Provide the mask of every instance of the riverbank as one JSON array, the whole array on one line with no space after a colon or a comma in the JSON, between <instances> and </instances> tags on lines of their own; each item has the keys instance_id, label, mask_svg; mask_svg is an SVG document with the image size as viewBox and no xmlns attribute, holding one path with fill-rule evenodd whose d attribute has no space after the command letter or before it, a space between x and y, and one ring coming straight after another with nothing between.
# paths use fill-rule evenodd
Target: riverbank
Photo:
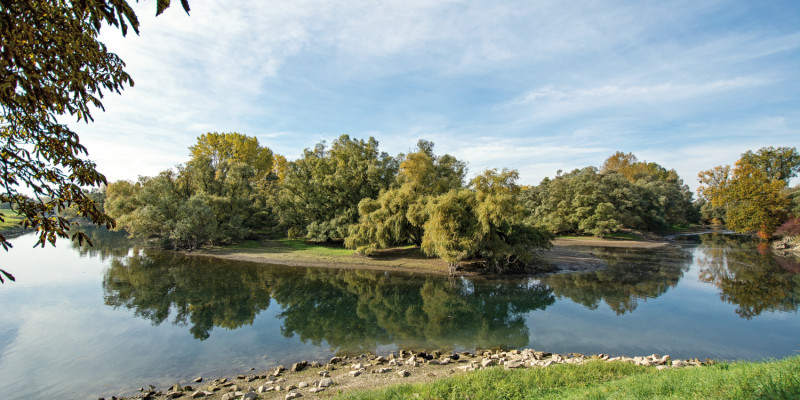
<instances>
[{"instance_id":1,"label":"riverbank","mask_svg":"<svg viewBox=\"0 0 800 400\"><path fill-rule=\"evenodd\" d=\"M449 271L447 263L442 259L426 257L417 247L408 246L382 250L371 256L360 255L354 251L335 246L309 244L298 240L255 240L231 246L206 248L184 254L214 257L231 260L277 265L330 268L358 269L448 275ZM553 241L554 247L541 255L541 265L537 268L542 272L562 272L595 270L605 267L605 262L591 252L590 247L651 249L666 246L666 242L638 240L615 240L587 237L585 238L558 238ZM457 273L461 275L477 275L480 271L467 263L464 263Z\"/></svg>"},{"instance_id":2,"label":"riverbank","mask_svg":"<svg viewBox=\"0 0 800 400\"><path fill-rule=\"evenodd\" d=\"M558 354L526 349L525 350L468 352L455 353L402 351L379 356L365 354L355 357L333 357L327 363L300 361L290 366L281 365L266 371L253 371L233 377L219 377L212 379L199 377L190 382L177 382L166 389L150 386L139 388L139 394L126 398L161 400L181 397L228 400L239 399L288 399L296 397L313 398L329 398L345 394L402 384L426 384L442 379L487 370L515 370L552 368L561 365L581 365L608 364L614 369L613 363L629 366L649 367L654 370L696 367L713 364L713 361L685 360L673 360L668 356L612 357L602 354L587 356L579 354Z\"/></svg>"},{"instance_id":3,"label":"riverbank","mask_svg":"<svg viewBox=\"0 0 800 400\"><path fill-rule=\"evenodd\" d=\"M563 397L571 392L586 398L588 393L609 393L607 387L615 387L614 393L630 398L661 396L685 397L677 394L682 392L693 398L733 398L766 396L770 398L791 398L800 393L800 381L794 373L800 366L800 356L762 363L719 363L709 360L672 360L669 356L611 357L607 355L555 354L525 348L525 350L448 353L405 352L391 353L384 356L334 357L326 363L301 361L289 366L277 366L271 370L213 379L199 377L188 383L178 382L168 388L144 387L130 399L152 399L195 398L229 400L238 399L349 398L512 398Z\"/></svg>"}]
</instances>

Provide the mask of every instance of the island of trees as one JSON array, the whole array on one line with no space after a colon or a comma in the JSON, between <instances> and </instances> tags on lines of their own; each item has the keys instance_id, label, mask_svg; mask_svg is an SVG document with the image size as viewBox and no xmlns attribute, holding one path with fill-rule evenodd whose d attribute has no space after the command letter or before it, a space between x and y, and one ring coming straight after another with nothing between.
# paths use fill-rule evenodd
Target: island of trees
<instances>
[{"instance_id":1,"label":"island of trees","mask_svg":"<svg viewBox=\"0 0 800 400\"><path fill-rule=\"evenodd\" d=\"M299 238L314 242L339 242L365 256L393 246L418 246L425 255L445 259L453 271L462 261L471 261L491 273L521 272L530 269L539 253L550 247L553 236L568 234L606 236L629 230L660 232L682 229L701 222L725 223L738 232L756 232L765 239L798 213L798 190L788 188L788 180L800 170L800 159L795 148L767 148L743 154L735 168L719 167L700 173L702 185L698 201L676 172L656 163L641 161L631 153L615 152L599 168L591 166L546 178L537 186L519 186L517 170L487 169L468 181L466 163L448 154L435 154L433 143L421 139L411 153L392 156L380 150L376 139L356 139L343 135L329 144L319 143L293 162L261 145L256 138L237 133L206 133L190 149L190 161L152 177L140 177L137 182L120 181L109 184L101 201L105 210L129 235L151 239L164 249L193 250L205 244L227 244L255 236Z\"/></svg>"}]
</instances>

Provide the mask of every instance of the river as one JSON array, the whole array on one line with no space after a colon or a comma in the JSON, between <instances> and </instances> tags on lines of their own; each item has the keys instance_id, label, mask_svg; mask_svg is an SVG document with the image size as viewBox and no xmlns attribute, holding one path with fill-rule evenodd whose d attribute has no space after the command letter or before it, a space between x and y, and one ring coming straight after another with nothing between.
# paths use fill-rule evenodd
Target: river
<instances>
[{"instance_id":1,"label":"river","mask_svg":"<svg viewBox=\"0 0 800 400\"><path fill-rule=\"evenodd\" d=\"M491 348L532 348L549 352L622 355L670 354L673 358L705 357L722 360L759 360L800 354L800 264L796 258L777 257L745 237L715 234L688 236L657 249L591 249L609 265L600 271L520 279L459 278L366 271L269 266L196 257L138 247L121 234L89 229L96 246L80 248L65 240L56 247L34 248L35 236L26 235L13 239L14 248L2 256L2 267L16 275L17 281L0 285L0 398L93 398L130 393L138 387L150 384L163 387L194 378L228 376L304 360L324 361L335 354L386 353L400 349L469 350Z\"/></svg>"}]
</instances>

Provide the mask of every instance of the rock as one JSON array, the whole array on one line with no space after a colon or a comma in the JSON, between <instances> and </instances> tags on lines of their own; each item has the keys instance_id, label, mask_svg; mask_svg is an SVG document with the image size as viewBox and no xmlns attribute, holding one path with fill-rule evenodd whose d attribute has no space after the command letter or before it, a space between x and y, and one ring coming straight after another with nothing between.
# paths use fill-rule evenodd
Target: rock
<instances>
[{"instance_id":1,"label":"rock","mask_svg":"<svg viewBox=\"0 0 800 400\"><path fill-rule=\"evenodd\" d=\"M354 371L350 371L349 374L350 376L355 377L356 377L362 374L362 371L360 370L356 370Z\"/></svg>"},{"instance_id":2,"label":"rock","mask_svg":"<svg viewBox=\"0 0 800 400\"><path fill-rule=\"evenodd\" d=\"M330 375L329 371L325 370L321 370L323 371L319 371L318 374L322 377L328 377Z\"/></svg>"},{"instance_id":3,"label":"rock","mask_svg":"<svg viewBox=\"0 0 800 400\"><path fill-rule=\"evenodd\" d=\"M176 382L171 388L172 391L174 392L178 392L182 391L182 387L178 384Z\"/></svg>"},{"instance_id":4,"label":"rock","mask_svg":"<svg viewBox=\"0 0 800 400\"><path fill-rule=\"evenodd\" d=\"M192 398L201 398L207 396L205 393L206 392L200 391L199 390L194 392L191 395Z\"/></svg>"},{"instance_id":5,"label":"rock","mask_svg":"<svg viewBox=\"0 0 800 400\"><path fill-rule=\"evenodd\" d=\"M355 363L357 364L352 364L351 367L353 369L360 369L364 368L364 365L361 363Z\"/></svg>"},{"instance_id":6,"label":"rock","mask_svg":"<svg viewBox=\"0 0 800 400\"><path fill-rule=\"evenodd\" d=\"M323 391L327 389L323 387L316 387L309 390L310 393L318 393Z\"/></svg>"},{"instance_id":7,"label":"rock","mask_svg":"<svg viewBox=\"0 0 800 400\"><path fill-rule=\"evenodd\" d=\"M496 364L496 361L490 358L484 358L481 362L481 366L484 368L488 367L492 365Z\"/></svg>"},{"instance_id":8,"label":"rock","mask_svg":"<svg viewBox=\"0 0 800 400\"><path fill-rule=\"evenodd\" d=\"M399 365L398 364L397 359L391 359L388 364L388 365L393 366Z\"/></svg>"},{"instance_id":9,"label":"rock","mask_svg":"<svg viewBox=\"0 0 800 400\"><path fill-rule=\"evenodd\" d=\"M294 385L288 385L285 390L287 391L291 391L297 389L298 387Z\"/></svg>"},{"instance_id":10,"label":"rock","mask_svg":"<svg viewBox=\"0 0 800 400\"><path fill-rule=\"evenodd\" d=\"M237 375L237 378L235 379L239 379L241 380L246 378L246 376L244 375Z\"/></svg>"},{"instance_id":11,"label":"rock","mask_svg":"<svg viewBox=\"0 0 800 400\"><path fill-rule=\"evenodd\" d=\"M258 399L258 395L256 393L252 392L246 392L241 399L242 400L254 400Z\"/></svg>"},{"instance_id":12,"label":"rock","mask_svg":"<svg viewBox=\"0 0 800 400\"><path fill-rule=\"evenodd\" d=\"M683 361L679 360L673 360L672 362L672 366L676 368L680 368L680 367L684 366L684 365Z\"/></svg>"},{"instance_id":13,"label":"rock","mask_svg":"<svg viewBox=\"0 0 800 400\"><path fill-rule=\"evenodd\" d=\"M507 361L504 365L505 369L509 369L520 368L524 366L523 361L521 360L509 360L511 361Z\"/></svg>"},{"instance_id":14,"label":"rock","mask_svg":"<svg viewBox=\"0 0 800 400\"><path fill-rule=\"evenodd\" d=\"M373 372L371 373L386 373L392 371L392 368L379 368L371 371Z\"/></svg>"},{"instance_id":15,"label":"rock","mask_svg":"<svg viewBox=\"0 0 800 400\"><path fill-rule=\"evenodd\" d=\"M309 364L310 367L314 368L318 368L322 365L319 362L315 361Z\"/></svg>"},{"instance_id":16,"label":"rock","mask_svg":"<svg viewBox=\"0 0 800 400\"><path fill-rule=\"evenodd\" d=\"M272 389L270 387L269 389L266 385L262 385L257 388L256 392L260 394L260 393L264 393Z\"/></svg>"},{"instance_id":17,"label":"rock","mask_svg":"<svg viewBox=\"0 0 800 400\"><path fill-rule=\"evenodd\" d=\"M301 371L308 365L307 361L303 361L295 363L294 363L291 368L291 372L297 372Z\"/></svg>"},{"instance_id":18,"label":"rock","mask_svg":"<svg viewBox=\"0 0 800 400\"><path fill-rule=\"evenodd\" d=\"M306 382L301 382L299 383L298 384L298 388L305 388L309 386L310 385Z\"/></svg>"},{"instance_id":19,"label":"rock","mask_svg":"<svg viewBox=\"0 0 800 400\"><path fill-rule=\"evenodd\" d=\"M378 356L375 360L375 362L380 363L385 362L386 360L386 358L382 356Z\"/></svg>"},{"instance_id":20,"label":"rock","mask_svg":"<svg viewBox=\"0 0 800 400\"><path fill-rule=\"evenodd\" d=\"M321 388L326 388L332 385L333 383L332 379L328 377L326 377L319 381L319 382L317 386Z\"/></svg>"},{"instance_id":21,"label":"rock","mask_svg":"<svg viewBox=\"0 0 800 400\"><path fill-rule=\"evenodd\" d=\"M401 377L406 377L410 376L410 374L409 372L404 370L401 370L396 373Z\"/></svg>"},{"instance_id":22,"label":"rock","mask_svg":"<svg viewBox=\"0 0 800 400\"><path fill-rule=\"evenodd\" d=\"M221 398L221 400L234 400L236 396L235 395L234 393L225 393Z\"/></svg>"},{"instance_id":23,"label":"rock","mask_svg":"<svg viewBox=\"0 0 800 400\"><path fill-rule=\"evenodd\" d=\"M288 393L285 397L285 400L288 400L297 398L302 397L302 394L301 394L297 392L290 392L292 393Z\"/></svg>"},{"instance_id":24,"label":"rock","mask_svg":"<svg viewBox=\"0 0 800 400\"><path fill-rule=\"evenodd\" d=\"M203 381L203 378L202 377L198 377L193 380L194 383L199 383Z\"/></svg>"},{"instance_id":25,"label":"rock","mask_svg":"<svg viewBox=\"0 0 800 400\"><path fill-rule=\"evenodd\" d=\"M340 357L332 357L329 362L330 364L334 364L338 363L342 361L342 358Z\"/></svg>"}]
</instances>

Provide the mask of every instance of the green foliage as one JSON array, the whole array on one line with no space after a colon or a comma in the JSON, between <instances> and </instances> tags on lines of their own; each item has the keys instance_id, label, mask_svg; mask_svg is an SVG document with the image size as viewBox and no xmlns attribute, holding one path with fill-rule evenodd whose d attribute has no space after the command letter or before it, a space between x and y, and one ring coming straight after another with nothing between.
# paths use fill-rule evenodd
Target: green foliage
<instances>
[{"instance_id":1,"label":"green foliage","mask_svg":"<svg viewBox=\"0 0 800 400\"><path fill-rule=\"evenodd\" d=\"M768 239L782 223L788 219L791 203L786 188L788 179L796 175L800 167L800 156L794 148L777 148L768 147L760 149L757 153L747 152L738 160L734 169L727 166L720 166L698 173L701 184L697 192L709 201L713 207L724 209L726 225L732 230L743 233L756 232L764 239Z\"/></svg>"},{"instance_id":2,"label":"green foliage","mask_svg":"<svg viewBox=\"0 0 800 400\"><path fill-rule=\"evenodd\" d=\"M177 171L167 170L155 177L141 177L137 183L122 181L113 183L107 188L106 211L118 220L119 228L124 229L133 237L158 238L166 248L193 250L206 243L225 243L246 237L252 228L258 228L268 222L263 194L258 188L264 181L264 174L271 169L272 152L260 146L255 138L248 138L239 134L208 135L198 138L198 145L192 147L195 157L184 166L178 167ZM240 148L227 149L225 153L214 150L214 146L208 146L209 139L221 136L247 144L242 152ZM266 169L259 171L253 165L260 165ZM258 160L263 156L268 160Z\"/></svg>"},{"instance_id":3,"label":"green foliage","mask_svg":"<svg viewBox=\"0 0 800 400\"><path fill-rule=\"evenodd\" d=\"M449 191L462 188L466 167L464 163L447 154L438 156L433 153L434 143L421 140L417 144L416 151L405 156L399 166L399 171L393 186L389 189L381 191L377 199L365 198L358 205L359 221L350 227L349 234L345 241L346 247L356 249L361 254L372 254L378 249L410 243L417 245L422 245L424 233L424 225L428 217L426 207L433 197L445 194Z\"/></svg>"},{"instance_id":4,"label":"green foliage","mask_svg":"<svg viewBox=\"0 0 800 400\"><path fill-rule=\"evenodd\" d=\"M342 135L327 148L324 143L320 143L313 149L306 149L302 158L289 163L277 197L276 209L282 224L295 237L303 236L310 240L321 242L336 239L344 238L350 225L358 221L358 204L363 199L377 197L381 190L388 188L393 181L398 167L396 159L378 151L378 143L373 137L366 141L353 139L346 135Z\"/></svg>"},{"instance_id":5,"label":"green foliage","mask_svg":"<svg viewBox=\"0 0 800 400\"><path fill-rule=\"evenodd\" d=\"M138 21L133 10L126 1L68 1L45 0L41 1L13 1L0 3L0 33L3 55L0 60L0 102L2 109L0 128L3 189L0 193L0 203L11 203L22 218L22 226L36 229L39 233L38 245L55 244L56 238L69 238L70 222L60 213L71 206L80 215L99 225L111 227L114 223L80 187L105 185L106 178L97 171L93 162L83 158L87 153L77 134L61 121L66 117L86 122L92 120L90 108L103 108L100 98L107 93L119 92L127 85L133 85L133 79L123 70L124 62L97 40L101 27L107 25L119 28L125 36L129 27L138 33ZM157 0L157 14L169 6L169 0ZM0 232L0 244L6 251L11 245ZM89 239L80 232L75 232L71 238L80 241ZM20 187L27 187L35 196L29 197L19 192ZM182 0L183 7L188 12L188 0Z\"/></svg>"},{"instance_id":6,"label":"green foliage","mask_svg":"<svg viewBox=\"0 0 800 400\"><path fill-rule=\"evenodd\" d=\"M539 226L554 233L590 233L597 236L604 236L624 228L648 230L658 230L666 227L665 211L656 194L645 186L641 186L630 182L622 175L616 172L600 173L592 166L561 175L552 180L546 178L540 185L525 190L522 195L526 207L530 213L528 220L529 224Z\"/></svg>"},{"instance_id":7,"label":"green foliage","mask_svg":"<svg viewBox=\"0 0 800 400\"><path fill-rule=\"evenodd\" d=\"M196 160L208 157L211 168L218 170L227 163L228 165L245 164L252 167L257 177L262 178L273 169L273 153L269 148L261 147L257 138L234 132L228 133L214 133L203 134L197 139L197 143L189 148L192 159Z\"/></svg>"},{"instance_id":8,"label":"green foliage","mask_svg":"<svg viewBox=\"0 0 800 400\"><path fill-rule=\"evenodd\" d=\"M800 154L795 148L783 147L774 148L770 146L761 148L755 153L749 150L743 154L737 164L746 164L751 165L756 169L761 171L771 180L779 180L787 183L792 177L796 177L800 171Z\"/></svg>"},{"instance_id":9,"label":"green foliage","mask_svg":"<svg viewBox=\"0 0 800 400\"><path fill-rule=\"evenodd\" d=\"M427 217L422 245L422 249L426 254L439 256L449 262L453 269L459 261L477 258L484 260L488 272L503 273L523 270L532 264L537 254L550 247L552 236L523 222L525 212L518 198L519 188L516 184L518 173L514 170L487 170L473 179L471 183L472 190L454 190L432 199L426 208Z\"/></svg>"}]
</instances>

